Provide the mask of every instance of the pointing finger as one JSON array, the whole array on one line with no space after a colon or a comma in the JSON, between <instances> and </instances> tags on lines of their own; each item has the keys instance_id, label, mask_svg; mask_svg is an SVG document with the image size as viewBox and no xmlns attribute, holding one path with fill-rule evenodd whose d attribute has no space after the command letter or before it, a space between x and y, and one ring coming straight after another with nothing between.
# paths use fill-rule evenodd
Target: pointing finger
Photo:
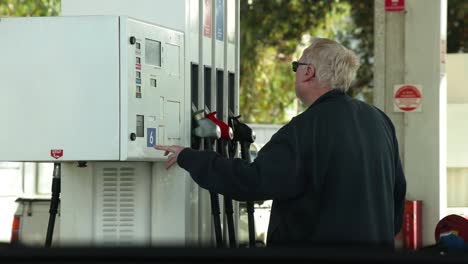
<instances>
[{"instance_id":1,"label":"pointing finger","mask_svg":"<svg viewBox=\"0 0 468 264\"><path fill-rule=\"evenodd\" d=\"M168 146L158 145L157 145L153 148L160 150L166 150L167 151L169 147Z\"/></svg>"},{"instance_id":2,"label":"pointing finger","mask_svg":"<svg viewBox=\"0 0 468 264\"><path fill-rule=\"evenodd\" d=\"M166 169L168 169L172 167L177 161L177 156L176 158L173 154L173 156L170 156L168 160L166 162Z\"/></svg>"}]
</instances>

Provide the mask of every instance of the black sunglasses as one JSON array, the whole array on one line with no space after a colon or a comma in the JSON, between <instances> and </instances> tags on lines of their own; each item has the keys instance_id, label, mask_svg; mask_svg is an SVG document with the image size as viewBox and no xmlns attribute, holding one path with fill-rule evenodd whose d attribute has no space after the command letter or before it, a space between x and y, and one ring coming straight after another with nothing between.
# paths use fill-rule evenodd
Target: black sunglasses
<instances>
[{"instance_id":1,"label":"black sunglasses","mask_svg":"<svg viewBox=\"0 0 468 264\"><path fill-rule=\"evenodd\" d=\"M298 67L300 66L298 65L311 65L313 64L299 62L297 61L293 61L292 64L292 68L293 72L296 72Z\"/></svg>"}]
</instances>

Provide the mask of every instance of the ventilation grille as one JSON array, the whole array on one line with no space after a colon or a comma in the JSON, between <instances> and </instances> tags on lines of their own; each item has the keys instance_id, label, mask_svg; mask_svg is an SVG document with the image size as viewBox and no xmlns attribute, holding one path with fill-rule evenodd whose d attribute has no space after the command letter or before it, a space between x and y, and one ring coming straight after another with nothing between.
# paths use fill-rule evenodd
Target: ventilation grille
<instances>
[{"instance_id":1,"label":"ventilation grille","mask_svg":"<svg viewBox=\"0 0 468 264\"><path fill-rule=\"evenodd\" d=\"M107 244L128 244L135 240L134 236L136 227L135 218L135 168L127 167L121 167L119 168L103 168L101 187L102 191L101 212L100 211L102 221L101 222L102 239Z\"/></svg>"}]
</instances>

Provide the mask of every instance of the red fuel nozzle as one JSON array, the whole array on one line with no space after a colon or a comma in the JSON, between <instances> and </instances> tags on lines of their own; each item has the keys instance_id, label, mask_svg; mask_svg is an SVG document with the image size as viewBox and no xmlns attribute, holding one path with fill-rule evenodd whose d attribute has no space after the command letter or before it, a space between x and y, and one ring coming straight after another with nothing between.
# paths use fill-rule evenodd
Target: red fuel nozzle
<instances>
[{"instance_id":1,"label":"red fuel nozzle","mask_svg":"<svg viewBox=\"0 0 468 264\"><path fill-rule=\"evenodd\" d=\"M223 121L216 118L216 113L218 112L212 112L207 115L207 118L211 120L213 122L218 125L221 130L221 138L227 140L231 140L234 138L234 134L232 128L230 127L225 123Z\"/></svg>"}]
</instances>

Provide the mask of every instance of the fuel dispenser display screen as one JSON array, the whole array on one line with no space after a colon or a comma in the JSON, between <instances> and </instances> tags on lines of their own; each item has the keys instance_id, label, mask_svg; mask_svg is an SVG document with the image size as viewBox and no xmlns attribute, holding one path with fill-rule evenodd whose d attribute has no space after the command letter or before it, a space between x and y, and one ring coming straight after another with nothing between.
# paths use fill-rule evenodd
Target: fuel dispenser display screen
<instances>
[{"instance_id":1,"label":"fuel dispenser display screen","mask_svg":"<svg viewBox=\"0 0 468 264\"><path fill-rule=\"evenodd\" d=\"M161 67L161 43L162 42L149 39L145 39L145 58L146 64L152 65L154 66Z\"/></svg>"}]
</instances>

